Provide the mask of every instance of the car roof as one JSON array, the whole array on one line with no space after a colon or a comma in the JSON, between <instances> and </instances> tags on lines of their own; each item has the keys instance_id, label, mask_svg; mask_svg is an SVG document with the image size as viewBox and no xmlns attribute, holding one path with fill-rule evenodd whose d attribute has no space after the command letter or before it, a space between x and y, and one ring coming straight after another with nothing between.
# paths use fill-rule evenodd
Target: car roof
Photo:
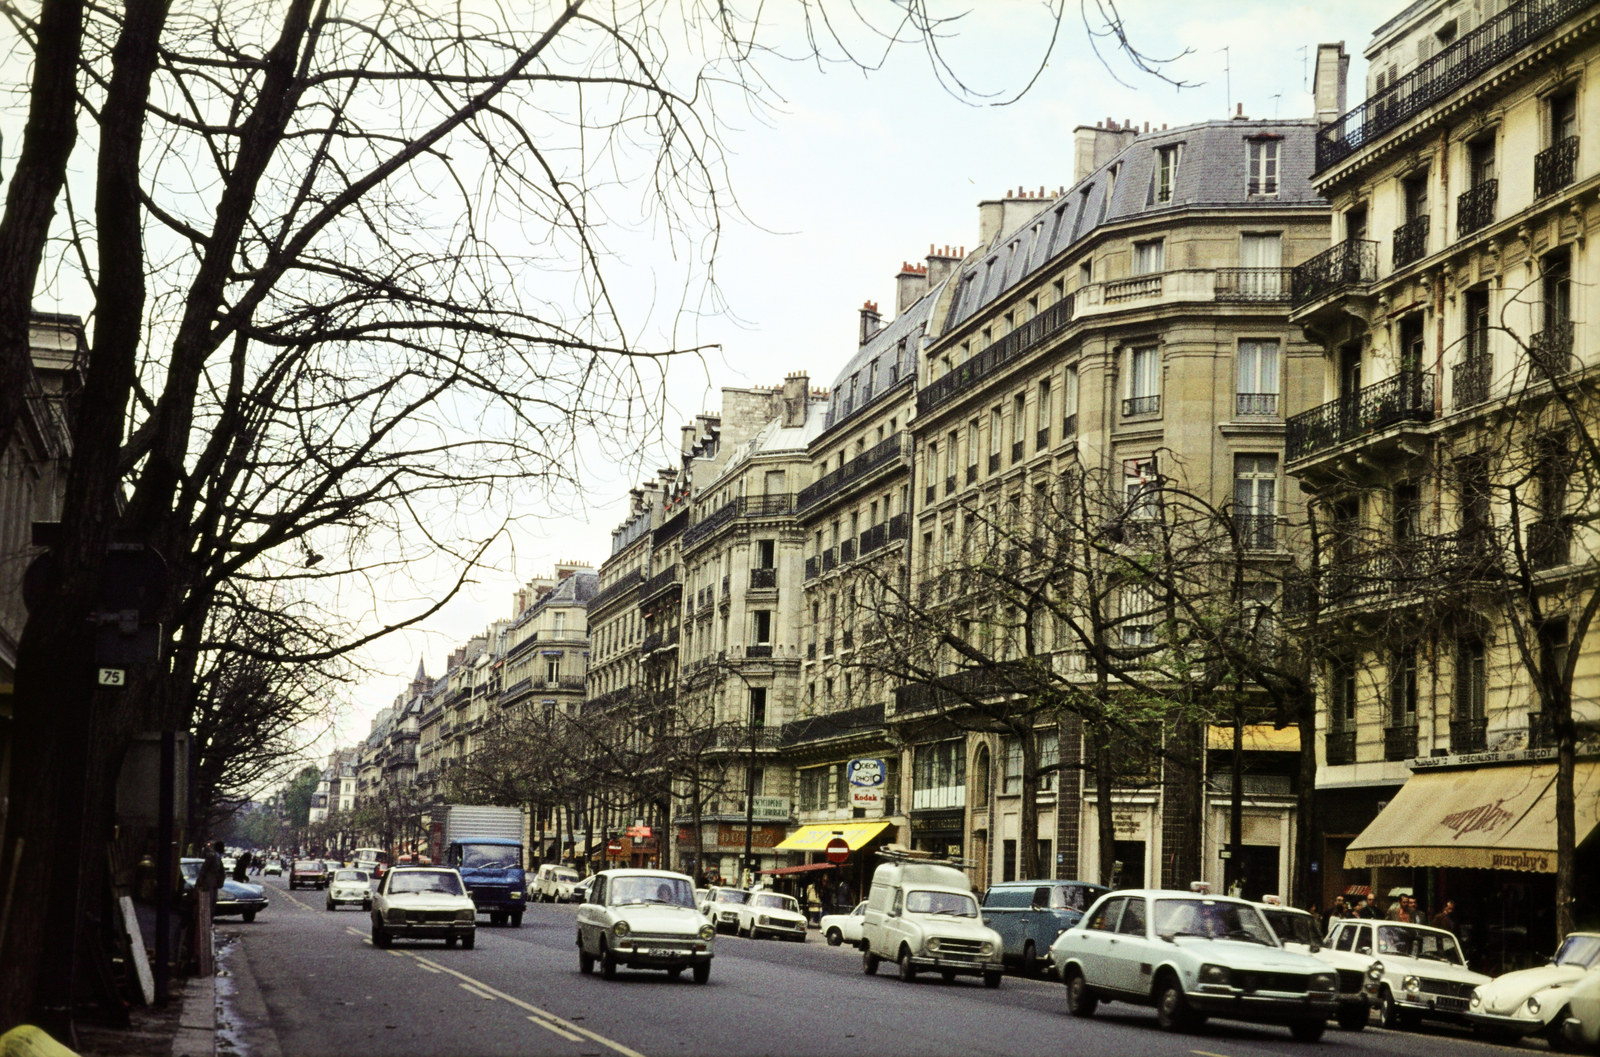
<instances>
[{"instance_id":1,"label":"car roof","mask_svg":"<svg viewBox=\"0 0 1600 1057\"><path fill-rule=\"evenodd\" d=\"M1195 899L1223 903L1229 903L1257 907L1263 905L1245 899L1216 893L1200 893L1171 889L1117 889L1105 892L1101 898L1116 896L1139 896L1149 898L1172 898Z\"/></svg>"},{"instance_id":2,"label":"car roof","mask_svg":"<svg viewBox=\"0 0 1600 1057\"><path fill-rule=\"evenodd\" d=\"M1316 917L1308 911L1298 908L1281 904L1270 904L1257 901L1252 901L1259 909L1292 913L1307 917Z\"/></svg>"},{"instance_id":3,"label":"car roof","mask_svg":"<svg viewBox=\"0 0 1600 1057\"><path fill-rule=\"evenodd\" d=\"M991 884L990 888L1026 888L1049 887L1061 885L1077 885L1105 889L1106 887L1095 882L1067 879L1040 879L1036 880L1006 881Z\"/></svg>"},{"instance_id":4,"label":"car roof","mask_svg":"<svg viewBox=\"0 0 1600 1057\"><path fill-rule=\"evenodd\" d=\"M618 868L601 871L593 876L620 877L658 877L680 879L692 881L687 875L673 871L654 869L626 868Z\"/></svg>"}]
</instances>

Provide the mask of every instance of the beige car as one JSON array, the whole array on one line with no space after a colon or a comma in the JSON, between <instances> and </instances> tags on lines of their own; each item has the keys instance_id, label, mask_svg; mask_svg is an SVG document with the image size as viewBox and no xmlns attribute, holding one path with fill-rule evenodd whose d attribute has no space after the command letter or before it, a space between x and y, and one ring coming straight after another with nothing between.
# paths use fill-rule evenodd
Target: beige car
<instances>
[{"instance_id":1,"label":"beige car","mask_svg":"<svg viewBox=\"0 0 1600 1057\"><path fill-rule=\"evenodd\" d=\"M477 910L458 872L454 868L414 867L389 870L373 897L371 942L375 948L388 949L395 938L442 939L449 948L460 942L462 949L474 948Z\"/></svg>"},{"instance_id":2,"label":"beige car","mask_svg":"<svg viewBox=\"0 0 1600 1057\"><path fill-rule=\"evenodd\" d=\"M613 979L619 967L663 970L676 979L687 967L698 985L709 980L716 930L695 906L693 883L689 876L669 871L641 869L614 869L595 874L587 898L578 908L576 941L580 973L591 974L598 962L603 979Z\"/></svg>"}]
</instances>

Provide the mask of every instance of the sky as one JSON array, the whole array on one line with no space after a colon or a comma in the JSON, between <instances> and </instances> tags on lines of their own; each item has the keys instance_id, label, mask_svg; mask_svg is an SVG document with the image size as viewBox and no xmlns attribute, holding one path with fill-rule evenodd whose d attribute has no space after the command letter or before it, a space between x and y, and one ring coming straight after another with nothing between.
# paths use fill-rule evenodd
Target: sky
<instances>
[{"instance_id":1,"label":"sky","mask_svg":"<svg viewBox=\"0 0 1600 1057\"><path fill-rule=\"evenodd\" d=\"M394 701L422 660L431 676L441 674L447 654L496 619L509 617L514 588L565 560L587 561L597 569L626 510L628 489L674 459L678 425L702 410L716 411L721 386L775 385L791 372L805 369L815 385L827 386L856 350L860 307L870 299L891 315L901 262L920 262L931 246L976 247L978 202L1017 188L1054 190L1072 183L1073 128L1109 119L1174 126L1242 113L1250 117L1311 116L1311 68L1318 43L1343 41L1351 56L1349 106L1360 101L1366 68L1360 54L1375 28L1404 6L1396 0L1360 0L1314 5L1265 0L1124 0L1121 9L1128 36L1143 55L1174 60L1158 67L1182 89L1136 69L1104 39L1091 49L1084 21L1101 25L1093 3L1080 18L1071 1L1049 64L1021 99L1002 105L964 103L940 86L921 50L901 48L872 73L805 63L770 63L765 67L781 105L762 120L749 118L723 135L741 215L725 220L715 269L725 311L700 316L690 340L721 346L702 362L682 361L668 373L667 438L630 465L605 464L590 458L580 470L585 492L554 517L524 519L469 589L421 627L395 635L369 652L373 674L358 687L338 733L343 744L364 736L376 711ZM1040 0L971 0L942 43L947 60L974 90L1011 99L1042 56L1048 22ZM630 245L622 265L646 287L659 276L648 245Z\"/></svg>"}]
</instances>

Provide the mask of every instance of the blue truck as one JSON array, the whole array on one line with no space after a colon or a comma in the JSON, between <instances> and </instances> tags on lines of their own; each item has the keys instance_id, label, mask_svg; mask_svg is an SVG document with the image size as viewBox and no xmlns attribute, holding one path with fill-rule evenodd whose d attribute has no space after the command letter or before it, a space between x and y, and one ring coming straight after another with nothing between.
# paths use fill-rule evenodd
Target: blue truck
<instances>
[{"instance_id":1,"label":"blue truck","mask_svg":"<svg viewBox=\"0 0 1600 1057\"><path fill-rule=\"evenodd\" d=\"M491 924L520 928L527 899L527 881L524 867L523 812L517 808L470 805L446 805L436 810L431 825L431 841L434 861L457 869L480 914L488 914Z\"/></svg>"}]
</instances>

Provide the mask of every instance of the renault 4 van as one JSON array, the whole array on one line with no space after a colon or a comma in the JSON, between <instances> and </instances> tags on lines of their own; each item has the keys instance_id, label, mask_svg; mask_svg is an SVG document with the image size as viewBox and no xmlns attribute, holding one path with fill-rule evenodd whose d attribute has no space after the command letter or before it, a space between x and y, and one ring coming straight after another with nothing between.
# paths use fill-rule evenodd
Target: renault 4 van
<instances>
[{"instance_id":1,"label":"renault 4 van","mask_svg":"<svg viewBox=\"0 0 1600 1057\"><path fill-rule=\"evenodd\" d=\"M980 975L988 988L998 988L1003 976L1001 936L982 922L978 904L964 872L948 860L933 860L930 855L890 846L877 853L885 860L876 868L862 925L863 973L875 974L881 961L896 963L902 981L913 981L920 971L937 972L947 982L959 975Z\"/></svg>"}]
</instances>

